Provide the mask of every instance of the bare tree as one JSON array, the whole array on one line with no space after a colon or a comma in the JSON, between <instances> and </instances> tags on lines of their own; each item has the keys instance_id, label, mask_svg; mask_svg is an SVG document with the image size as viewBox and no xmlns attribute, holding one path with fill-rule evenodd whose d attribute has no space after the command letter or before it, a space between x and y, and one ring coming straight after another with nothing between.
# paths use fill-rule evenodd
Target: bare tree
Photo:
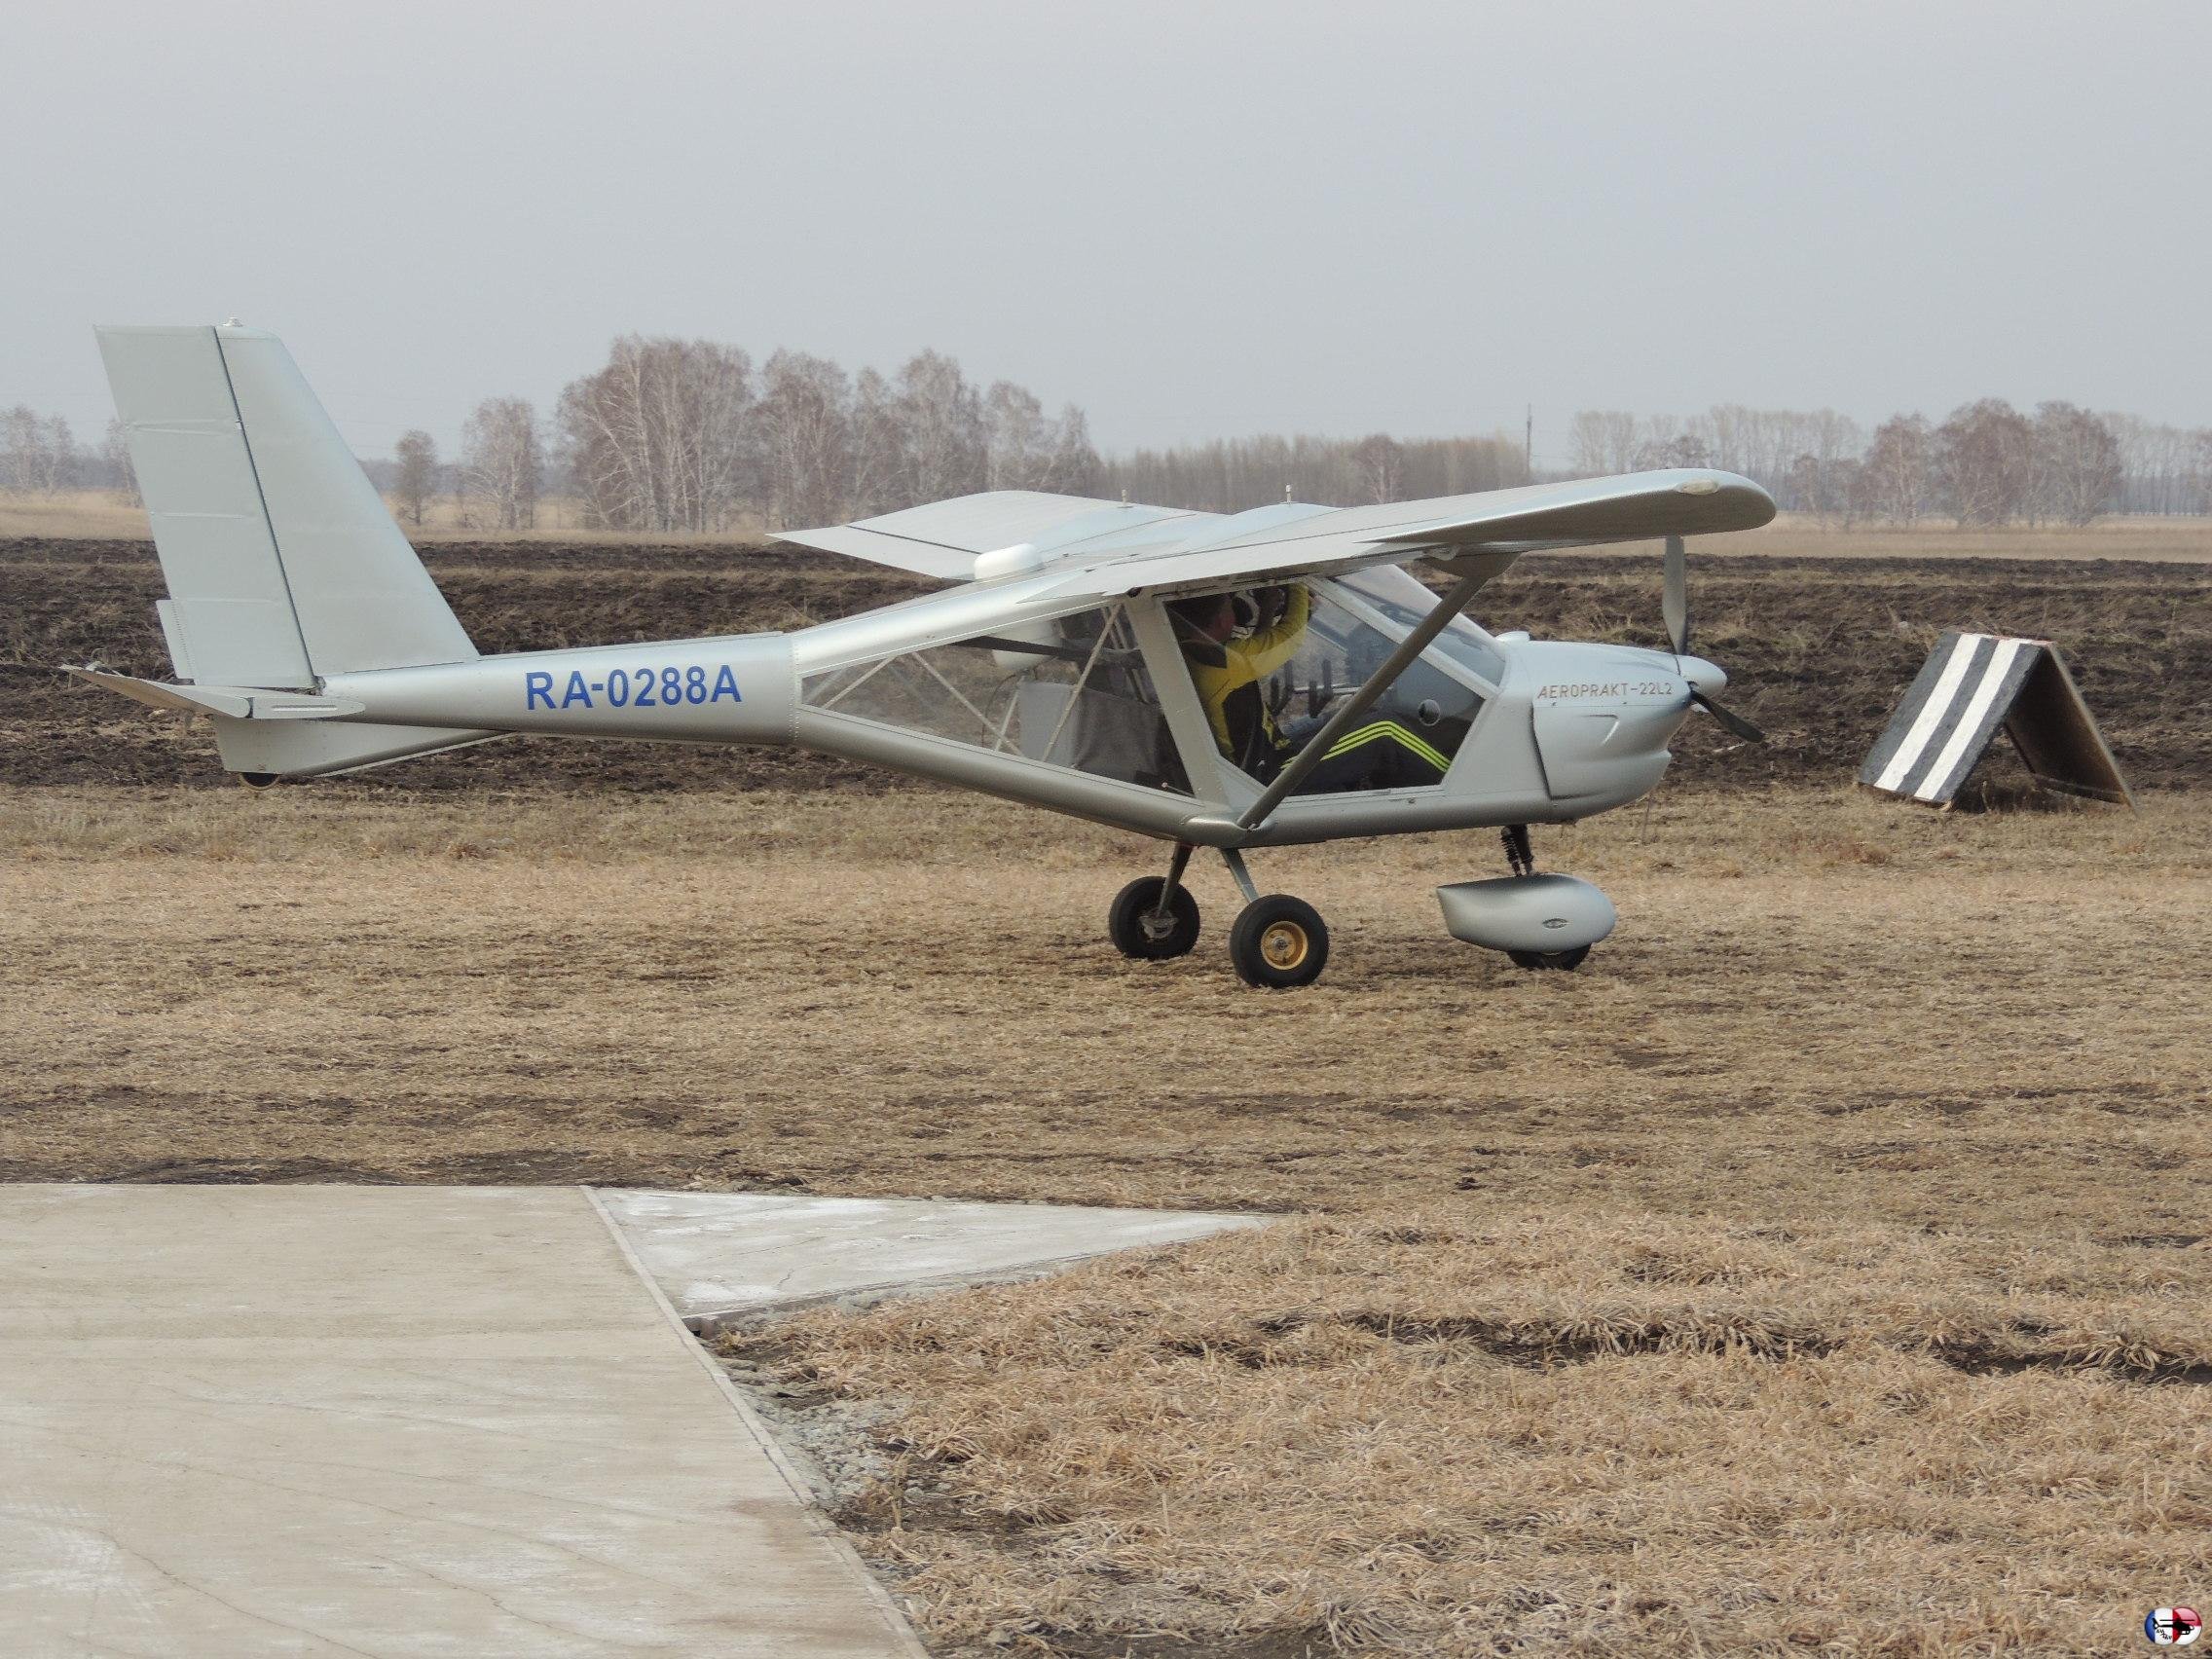
<instances>
[{"instance_id":1,"label":"bare tree","mask_svg":"<svg viewBox=\"0 0 2212 1659\"><path fill-rule=\"evenodd\" d=\"M105 431L101 452L107 485L123 504L134 507L143 504L129 451L126 428L120 418L110 418Z\"/></svg>"},{"instance_id":2,"label":"bare tree","mask_svg":"<svg viewBox=\"0 0 2212 1659\"><path fill-rule=\"evenodd\" d=\"M1569 422L1569 467L1578 476L1610 476L1631 471L1639 445L1638 419L1625 411L1578 411Z\"/></svg>"},{"instance_id":3,"label":"bare tree","mask_svg":"<svg viewBox=\"0 0 2212 1659\"><path fill-rule=\"evenodd\" d=\"M772 526L795 528L833 523L843 516L852 484L853 397L844 371L827 358L780 350L767 362L754 418L759 443L765 515Z\"/></svg>"},{"instance_id":4,"label":"bare tree","mask_svg":"<svg viewBox=\"0 0 2212 1659\"><path fill-rule=\"evenodd\" d=\"M1713 463L1708 438L1693 424L1677 422L1675 418L1662 416L1651 419L1647 435L1635 453L1633 470L1709 466Z\"/></svg>"},{"instance_id":5,"label":"bare tree","mask_svg":"<svg viewBox=\"0 0 2212 1659\"><path fill-rule=\"evenodd\" d=\"M1361 440L1352 449L1349 458L1356 471L1360 499L1366 502L1382 503L1404 498L1405 454L1403 447L1385 433L1375 433Z\"/></svg>"},{"instance_id":6,"label":"bare tree","mask_svg":"<svg viewBox=\"0 0 2212 1659\"><path fill-rule=\"evenodd\" d=\"M571 472L591 523L612 529L699 534L725 529L753 497L747 426L752 394L751 359L742 350L709 342L625 336L612 342L607 366L566 387L557 414Z\"/></svg>"},{"instance_id":7,"label":"bare tree","mask_svg":"<svg viewBox=\"0 0 2212 1659\"><path fill-rule=\"evenodd\" d=\"M2118 412L2105 412L2099 417L2115 438L2120 453L2121 480L2116 505L2120 511L2162 514L2192 513L2205 509L2196 490L2196 449L2205 434Z\"/></svg>"},{"instance_id":8,"label":"bare tree","mask_svg":"<svg viewBox=\"0 0 2212 1659\"><path fill-rule=\"evenodd\" d=\"M438 467L434 439L425 431L412 428L401 435L394 447L395 475L393 489L401 513L418 528L422 526L429 500L436 494Z\"/></svg>"},{"instance_id":9,"label":"bare tree","mask_svg":"<svg viewBox=\"0 0 2212 1659\"><path fill-rule=\"evenodd\" d=\"M1287 488L1296 498L1325 504L1347 504L1374 500L1378 478L1357 457L1369 441L1267 435L1131 454L1096 465L1096 483L1068 481L1060 486L1081 493L1125 491L1131 498L1193 509L1234 512L1281 501ZM1415 498L1502 488L1530 481L1521 433L1498 432L1488 436L1394 440L1395 455L1377 449L1367 459L1381 469L1393 498Z\"/></svg>"},{"instance_id":10,"label":"bare tree","mask_svg":"<svg viewBox=\"0 0 2212 1659\"><path fill-rule=\"evenodd\" d=\"M983 399L986 427L986 486L991 489L1050 489L1057 439L1053 424L1045 418L1040 400L1025 388L1002 380L991 387Z\"/></svg>"},{"instance_id":11,"label":"bare tree","mask_svg":"<svg viewBox=\"0 0 2212 1659\"><path fill-rule=\"evenodd\" d=\"M934 351L923 351L901 368L896 384L895 411L900 430L903 466L897 490L903 506L974 493L985 487L988 460L987 427L980 394L966 381L954 359Z\"/></svg>"},{"instance_id":12,"label":"bare tree","mask_svg":"<svg viewBox=\"0 0 2212 1659\"><path fill-rule=\"evenodd\" d=\"M0 413L0 489L13 493L26 493L36 488L36 481L44 472L44 424L34 410L26 405L19 404Z\"/></svg>"},{"instance_id":13,"label":"bare tree","mask_svg":"<svg viewBox=\"0 0 2212 1659\"><path fill-rule=\"evenodd\" d=\"M2121 482L2120 449L2112 431L2100 418L2068 402L2050 401L2039 405L2034 424L2032 512L2074 526L2084 526L2109 509Z\"/></svg>"},{"instance_id":14,"label":"bare tree","mask_svg":"<svg viewBox=\"0 0 2212 1659\"><path fill-rule=\"evenodd\" d=\"M70 424L62 417L42 418L27 406L19 404L0 414L0 488L16 492L51 495L74 485L81 466Z\"/></svg>"},{"instance_id":15,"label":"bare tree","mask_svg":"<svg viewBox=\"0 0 2212 1659\"><path fill-rule=\"evenodd\" d=\"M512 530L534 528L544 459L535 410L527 399L497 396L480 402L461 426L461 490L471 502L483 502L488 529Z\"/></svg>"},{"instance_id":16,"label":"bare tree","mask_svg":"<svg viewBox=\"0 0 2212 1659\"><path fill-rule=\"evenodd\" d=\"M1876 428L1861 474L1868 514L1901 525L1912 525L1927 508L1933 482L1932 438L1925 419L1917 414L1895 416Z\"/></svg>"},{"instance_id":17,"label":"bare tree","mask_svg":"<svg viewBox=\"0 0 2212 1659\"><path fill-rule=\"evenodd\" d=\"M895 393L889 382L874 369L865 369L856 377L852 417L854 447L850 509L860 517L872 516L903 504L900 494L907 469L905 437Z\"/></svg>"},{"instance_id":18,"label":"bare tree","mask_svg":"<svg viewBox=\"0 0 2212 1659\"><path fill-rule=\"evenodd\" d=\"M2001 526L2018 516L2028 501L2034 459L2034 433L2029 422L2003 399L1984 399L1955 411L1934 434L1935 473L1959 525Z\"/></svg>"},{"instance_id":19,"label":"bare tree","mask_svg":"<svg viewBox=\"0 0 2212 1659\"><path fill-rule=\"evenodd\" d=\"M1071 403L1063 406L1056 427L1050 487L1060 492L1078 495L1094 495L1101 487L1102 461L1089 436L1087 416L1081 408Z\"/></svg>"}]
</instances>

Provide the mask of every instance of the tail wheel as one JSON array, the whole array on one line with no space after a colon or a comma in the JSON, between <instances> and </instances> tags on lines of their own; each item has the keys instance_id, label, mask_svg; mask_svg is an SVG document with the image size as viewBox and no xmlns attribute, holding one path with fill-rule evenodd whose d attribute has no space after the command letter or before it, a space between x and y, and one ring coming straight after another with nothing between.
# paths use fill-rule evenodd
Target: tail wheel
<instances>
[{"instance_id":1,"label":"tail wheel","mask_svg":"<svg viewBox=\"0 0 2212 1659\"><path fill-rule=\"evenodd\" d=\"M1123 955L1139 960L1164 960L1190 953L1198 940L1200 922L1198 907L1190 891L1178 882L1168 894L1163 912L1160 901L1165 881L1158 876L1131 880L1115 898L1109 911L1109 937Z\"/></svg>"},{"instance_id":2,"label":"tail wheel","mask_svg":"<svg viewBox=\"0 0 2212 1659\"><path fill-rule=\"evenodd\" d=\"M1514 965L1525 970L1544 970L1570 971L1580 966L1590 953L1590 945L1582 945L1571 949L1550 952L1512 950L1507 953Z\"/></svg>"},{"instance_id":3,"label":"tail wheel","mask_svg":"<svg viewBox=\"0 0 2212 1659\"><path fill-rule=\"evenodd\" d=\"M1230 952L1237 974L1248 983L1262 988L1289 988L1312 983L1325 968L1329 949L1329 933L1319 914L1306 902L1283 894L1258 898L1238 914L1231 932Z\"/></svg>"}]
</instances>

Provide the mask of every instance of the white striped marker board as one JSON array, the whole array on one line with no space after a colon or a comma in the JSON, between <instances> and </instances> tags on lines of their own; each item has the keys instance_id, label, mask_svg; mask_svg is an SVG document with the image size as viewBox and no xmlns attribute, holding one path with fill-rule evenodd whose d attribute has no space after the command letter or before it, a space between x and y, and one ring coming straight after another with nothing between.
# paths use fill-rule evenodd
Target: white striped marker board
<instances>
[{"instance_id":1,"label":"white striped marker board","mask_svg":"<svg viewBox=\"0 0 2212 1659\"><path fill-rule=\"evenodd\" d=\"M1858 775L1861 783L1879 791L1936 805L1949 805L2001 728L2008 730L2032 774L2054 789L2132 805L2127 787L2058 652L2048 642L1965 632L1943 634Z\"/></svg>"}]
</instances>

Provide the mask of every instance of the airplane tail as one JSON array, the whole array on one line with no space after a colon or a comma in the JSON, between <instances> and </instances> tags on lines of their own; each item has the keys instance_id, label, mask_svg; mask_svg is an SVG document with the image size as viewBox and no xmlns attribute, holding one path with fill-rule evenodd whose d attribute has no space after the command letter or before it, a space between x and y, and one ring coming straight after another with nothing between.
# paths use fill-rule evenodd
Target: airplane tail
<instances>
[{"instance_id":1,"label":"airplane tail","mask_svg":"<svg viewBox=\"0 0 2212 1659\"><path fill-rule=\"evenodd\" d=\"M99 327L96 333L168 592L157 608L176 675L186 684L238 691L314 692L320 679L354 671L474 661L479 654L276 335L226 324L220 327ZM272 723L214 711L219 697L191 699L213 719L225 766L246 775L306 776L352 769L485 738L481 732L291 719Z\"/></svg>"}]
</instances>

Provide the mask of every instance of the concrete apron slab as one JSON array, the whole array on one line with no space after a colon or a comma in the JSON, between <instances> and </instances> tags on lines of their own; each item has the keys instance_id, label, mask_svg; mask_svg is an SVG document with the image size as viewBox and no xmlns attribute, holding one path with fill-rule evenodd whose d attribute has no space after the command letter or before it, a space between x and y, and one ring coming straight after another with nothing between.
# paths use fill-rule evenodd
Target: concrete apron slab
<instances>
[{"instance_id":1,"label":"concrete apron slab","mask_svg":"<svg viewBox=\"0 0 2212 1659\"><path fill-rule=\"evenodd\" d=\"M1029 1276L1095 1256L1140 1246L1180 1242L1264 1223L1263 1218L1207 1213L1035 1204L600 1189L596 1196L647 1272L688 1326L703 1333L775 1308Z\"/></svg>"},{"instance_id":2,"label":"concrete apron slab","mask_svg":"<svg viewBox=\"0 0 2212 1659\"><path fill-rule=\"evenodd\" d=\"M915 1658L921 1648L821 1515L803 1501L758 1423L629 1262L589 1196L575 1189L0 1186L0 1648L11 1654L704 1654Z\"/></svg>"}]
</instances>

